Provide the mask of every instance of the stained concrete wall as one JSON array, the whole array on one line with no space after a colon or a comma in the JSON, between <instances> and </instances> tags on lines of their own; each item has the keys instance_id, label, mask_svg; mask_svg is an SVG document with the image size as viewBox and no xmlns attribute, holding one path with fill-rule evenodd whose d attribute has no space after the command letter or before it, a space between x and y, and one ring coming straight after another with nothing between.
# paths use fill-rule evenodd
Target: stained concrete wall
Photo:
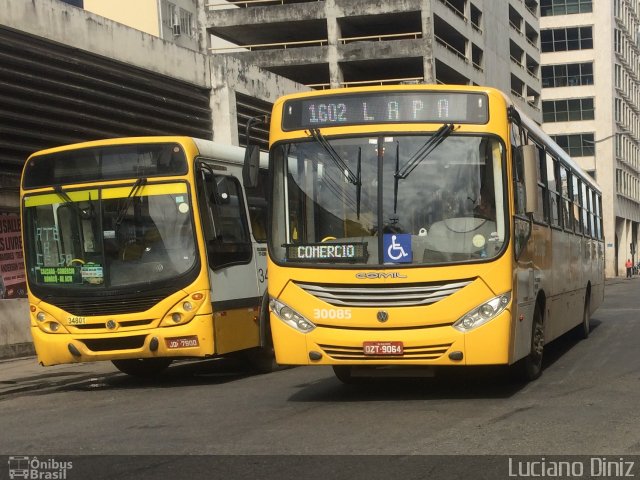
<instances>
[{"instance_id":1,"label":"stained concrete wall","mask_svg":"<svg viewBox=\"0 0 640 480\"><path fill-rule=\"evenodd\" d=\"M21 356L30 355L34 353L29 327L29 318L28 303L27 299L6 299L0 301L0 359L11 358Z\"/></svg>"},{"instance_id":2,"label":"stained concrete wall","mask_svg":"<svg viewBox=\"0 0 640 480\"><path fill-rule=\"evenodd\" d=\"M174 44L100 16L55 0L0 0L0 25L8 27L113 59L197 85L206 87L210 86L210 72L207 56L189 49L182 48Z\"/></svg>"},{"instance_id":3,"label":"stained concrete wall","mask_svg":"<svg viewBox=\"0 0 640 480\"><path fill-rule=\"evenodd\" d=\"M292 81L263 70L256 66L230 56L222 56L212 57L211 65L212 79L211 103L212 115L215 120L214 127L214 141L226 144L239 145L238 132L236 121L235 91L273 103L282 95L298 91L311 90L306 87Z\"/></svg>"}]
</instances>

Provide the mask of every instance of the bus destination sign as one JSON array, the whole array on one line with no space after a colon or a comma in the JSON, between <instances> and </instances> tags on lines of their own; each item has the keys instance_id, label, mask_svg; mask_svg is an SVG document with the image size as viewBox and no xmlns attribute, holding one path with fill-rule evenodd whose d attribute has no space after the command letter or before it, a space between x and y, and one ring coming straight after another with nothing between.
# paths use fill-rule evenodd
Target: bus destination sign
<instances>
[{"instance_id":1,"label":"bus destination sign","mask_svg":"<svg viewBox=\"0 0 640 480\"><path fill-rule=\"evenodd\" d=\"M285 245L286 249L286 257L288 261L295 262L361 262L366 261L368 256L367 249L367 242L363 243L327 243L296 245L291 244Z\"/></svg>"},{"instance_id":2,"label":"bus destination sign","mask_svg":"<svg viewBox=\"0 0 640 480\"><path fill-rule=\"evenodd\" d=\"M485 93L425 91L404 91L400 92L370 93L361 93L346 95L326 95L301 99L286 100L283 110L282 129L286 130L368 124L407 123L472 123L483 124L488 121L488 102Z\"/></svg>"}]
</instances>

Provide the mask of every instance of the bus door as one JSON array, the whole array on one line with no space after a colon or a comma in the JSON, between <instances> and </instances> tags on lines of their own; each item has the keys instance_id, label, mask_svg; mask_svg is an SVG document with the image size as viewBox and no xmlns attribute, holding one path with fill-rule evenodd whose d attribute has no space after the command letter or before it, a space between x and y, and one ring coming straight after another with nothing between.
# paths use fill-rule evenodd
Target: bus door
<instances>
[{"instance_id":1,"label":"bus door","mask_svg":"<svg viewBox=\"0 0 640 480\"><path fill-rule=\"evenodd\" d=\"M209 162L200 162L198 170L198 193L200 214L203 227L203 236L207 251L213 314L215 348L217 355L253 347L259 346L258 310L261 298L258 286L255 258L256 252L250 234L244 195L241 183L241 169L230 164L219 165Z\"/></svg>"},{"instance_id":2,"label":"bus door","mask_svg":"<svg viewBox=\"0 0 640 480\"><path fill-rule=\"evenodd\" d=\"M266 290L267 278L266 266L267 267L267 234L268 200L267 192L268 182L268 171L262 168L259 172L259 179L256 187L245 187L251 232L254 244L254 257L256 269L259 293L263 296Z\"/></svg>"}]
</instances>

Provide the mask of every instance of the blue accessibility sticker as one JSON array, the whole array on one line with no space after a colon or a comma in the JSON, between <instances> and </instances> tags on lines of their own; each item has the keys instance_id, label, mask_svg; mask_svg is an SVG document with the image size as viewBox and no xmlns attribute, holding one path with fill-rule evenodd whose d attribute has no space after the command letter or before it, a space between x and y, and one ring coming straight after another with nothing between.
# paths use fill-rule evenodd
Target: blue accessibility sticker
<instances>
[{"instance_id":1,"label":"blue accessibility sticker","mask_svg":"<svg viewBox=\"0 0 640 480\"><path fill-rule=\"evenodd\" d=\"M384 234L383 238L384 252L384 263L411 263L412 261L411 239L412 235L410 234Z\"/></svg>"}]
</instances>

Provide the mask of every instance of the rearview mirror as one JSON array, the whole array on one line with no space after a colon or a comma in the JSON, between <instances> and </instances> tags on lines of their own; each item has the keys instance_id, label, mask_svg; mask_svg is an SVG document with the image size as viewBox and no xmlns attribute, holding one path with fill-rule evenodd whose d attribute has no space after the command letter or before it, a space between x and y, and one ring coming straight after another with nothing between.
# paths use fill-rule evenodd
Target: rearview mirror
<instances>
[{"instance_id":1,"label":"rearview mirror","mask_svg":"<svg viewBox=\"0 0 640 480\"><path fill-rule=\"evenodd\" d=\"M248 145L245 150L245 154L242 174L244 186L246 188L254 188L258 185L258 180L260 157L260 148L256 145Z\"/></svg>"}]
</instances>

